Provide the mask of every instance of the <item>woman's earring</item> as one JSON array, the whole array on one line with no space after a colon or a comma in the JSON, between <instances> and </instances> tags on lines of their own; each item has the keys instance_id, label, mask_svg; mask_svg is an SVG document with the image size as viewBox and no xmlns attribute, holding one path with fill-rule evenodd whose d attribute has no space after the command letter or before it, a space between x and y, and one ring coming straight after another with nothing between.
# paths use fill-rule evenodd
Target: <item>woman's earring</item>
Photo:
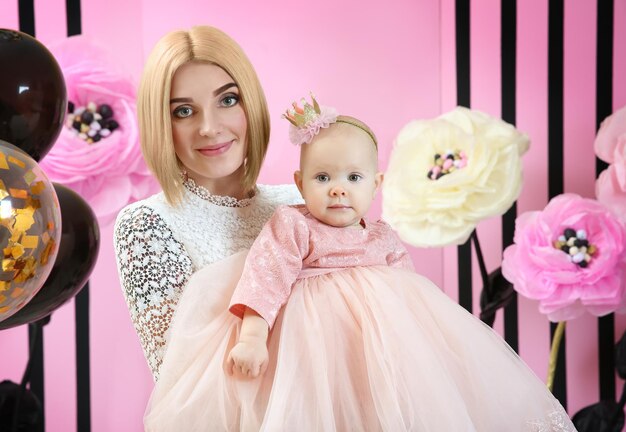
<instances>
[{"instance_id":1,"label":"woman's earring","mask_svg":"<svg viewBox=\"0 0 626 432\"><path fill-rule=\"evenodd\" d=\"M181 168L181 170L180 174L184 182L188 181L188 174L185 168Z\"/></svg>"}]
</instances>

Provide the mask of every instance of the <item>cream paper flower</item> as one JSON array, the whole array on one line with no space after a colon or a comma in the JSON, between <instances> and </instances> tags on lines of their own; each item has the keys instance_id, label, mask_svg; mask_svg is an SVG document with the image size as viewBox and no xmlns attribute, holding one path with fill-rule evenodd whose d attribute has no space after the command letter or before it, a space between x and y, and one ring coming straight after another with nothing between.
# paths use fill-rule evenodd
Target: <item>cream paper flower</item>
<instances>
[{"instance_id":1,"label":"cream paper flower","mask_svg":"<svg viewBox=\"0 0 626 432\"><path fill-rule=\"evenodd\" d=\"M383 217L397 232L404 241L418 247L434 247L465 243L480 220L507 212L521 191L522 175L521 157L529 148L529 138L508 123L480 112L457 106L453 111L431 120L418 120L410 122L400 131L393 149L383 185Z\"/></svg>"}]
</instances>

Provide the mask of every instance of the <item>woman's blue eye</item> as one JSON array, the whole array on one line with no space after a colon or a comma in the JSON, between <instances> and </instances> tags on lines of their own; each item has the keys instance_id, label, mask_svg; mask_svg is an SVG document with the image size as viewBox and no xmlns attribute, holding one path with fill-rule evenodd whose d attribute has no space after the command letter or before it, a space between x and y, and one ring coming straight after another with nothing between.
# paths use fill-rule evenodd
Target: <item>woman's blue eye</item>
<instances>
[{"instance_id":1,"label":"woman's blue eye","mask_svg":"<svg viewBox=\"0 0 626 432\"><path fill-rule=\"evenodd\" d=\"M325 182L329 181L329 176L325 174L320 174L316 176L316 180L320 182Z\"/></svg>"},{"instance_id":2,"label":"woman's blue eye","mask_svg":"<svg viewBox=\"0 0 626 432\"><path fill-rule=\"evenodd\" d=\"M351 174L348 176L348 180L351 182L358 182L362 177L361 175L357 174Z\"/></svg>"},{"instance_id":3,"label":"woman's blue eye","mask_svg":"<svg viewBox=\"0 0 626 432\"><path fill-rule=\"evenodd\" d=\"M239 101L239 99L238 95L230 94L232 95L226 95L222 100L222 105L226 107L236 106Z\"/></svg>"},{"instance_id":4,"label":"woman's blue eye","mask_svg":"<svg viewBox=\"0 0 626 432\"><path fill-rule=\"evenodd\" d=\"M193 114L193 110L191 107L187 106L183 106L176 108L174 111L174 115L179 118L185 118L190 116Z\"/></svg>"}]
</instances>

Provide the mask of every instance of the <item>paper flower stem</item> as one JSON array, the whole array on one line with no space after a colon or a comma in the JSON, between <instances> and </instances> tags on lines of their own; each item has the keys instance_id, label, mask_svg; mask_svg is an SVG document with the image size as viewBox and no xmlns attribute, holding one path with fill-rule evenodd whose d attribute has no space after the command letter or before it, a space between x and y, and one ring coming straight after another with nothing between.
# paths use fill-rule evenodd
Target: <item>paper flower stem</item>
<instances>
[{"instance_id":1,"label":"paper flower stem","mask_svg":"<svg viewBox=\"0 0 626 432\"><path fill-rule=\"evenodd\" d=\"M473 242L478 262L482 280L483 284L483 288L486 292L487 298L491 299L493 294L492 292L492 288L489 283L488 274L484 260L476 229L474 229L471 234L471 238Z\"/></svg>"},{"instance_id":2,"label":"paper flower stem","mask_svg":"<svg viewBox=\"0 0 626 432\"><path fill-rule=\"evenodd\" d=\"M554 335L551 346L549 361L548 373L547 382L547 386L550 392L553 390L554 378L558 357L559 348L562 340L565 328L566 321L560 321L557 326Z\"/></svg>"}]
</instances>

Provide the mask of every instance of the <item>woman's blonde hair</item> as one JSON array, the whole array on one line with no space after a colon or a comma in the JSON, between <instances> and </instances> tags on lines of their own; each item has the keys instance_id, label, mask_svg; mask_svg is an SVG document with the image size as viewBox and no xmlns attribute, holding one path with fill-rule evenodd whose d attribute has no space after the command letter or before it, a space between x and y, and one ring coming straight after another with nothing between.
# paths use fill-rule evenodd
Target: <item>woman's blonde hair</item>
<instances>
[{"instance_id":1,"label":"woman's blonde hair","mask_svg":"<svg viewBox=\"0 0 626 432\"><path fill-rule=\"evenodd\" d=\"M230 37L219 29L207 26L197 26L187 30L174 31L166 35L156 44L146 62L138 93L138 113L142 153L147 164L158 180L168 202L173 205L181 201L183 188L178 158L175 153L172 132L170 112L170 94L172 78L180 66L191 61L207 62L219 66L234 80L239 89L240 98L247 121L245 170L242 185L246 192L254 188L267 149L270 132L269 116L265 96L253 66L239 45Z\"/></svg>"}]
</instances>

